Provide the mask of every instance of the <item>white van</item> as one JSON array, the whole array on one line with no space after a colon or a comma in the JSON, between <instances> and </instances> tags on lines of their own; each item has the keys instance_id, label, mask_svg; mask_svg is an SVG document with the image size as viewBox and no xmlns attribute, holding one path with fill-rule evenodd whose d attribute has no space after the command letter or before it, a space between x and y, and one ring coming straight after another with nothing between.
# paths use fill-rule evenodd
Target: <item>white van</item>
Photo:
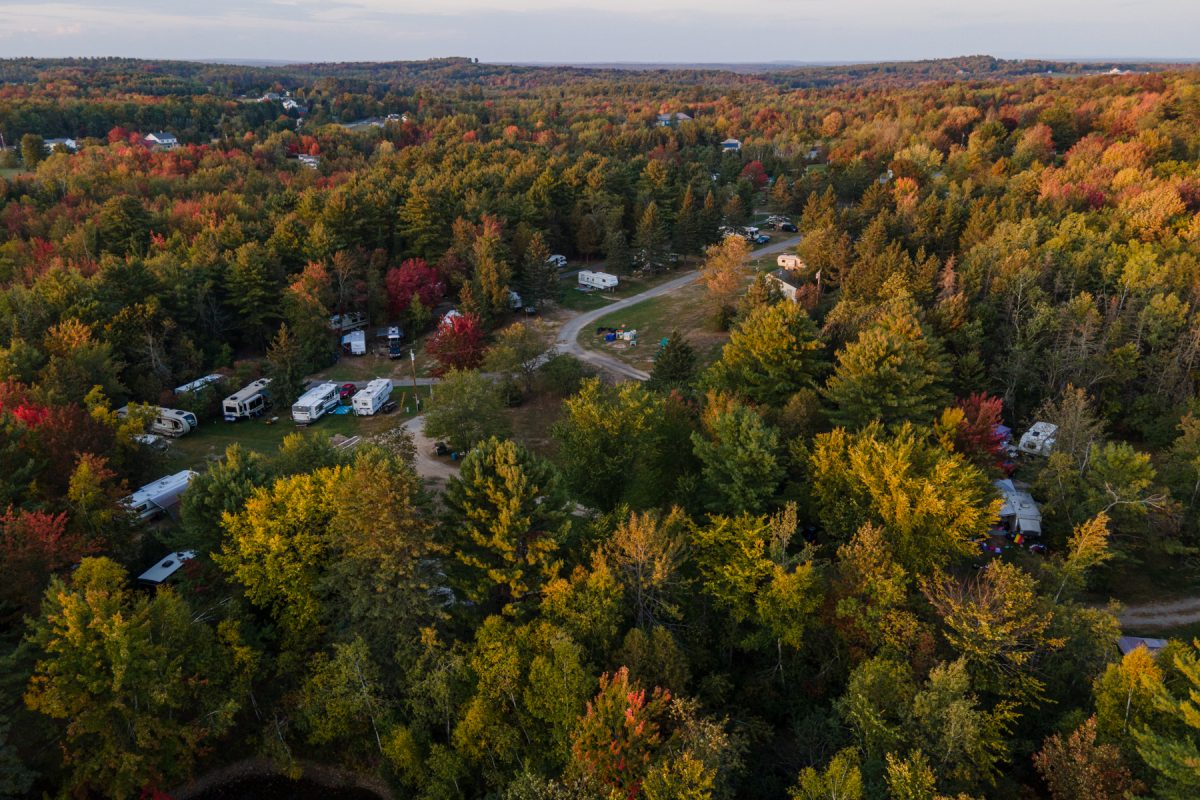
<instances>
[{"instance_id":1,"label":"white van","mask_svg":"<svg viewBox=\"0 0 1200 800\"><path fill-rule=\"evenodd\" d=\"M388 399L393 388L390 380L385 378L373 379L362 389L355 394L352 399L352 406L354 413L358 416L371 416L378 412Z\"/></svg>"},{"instance_id":2,"label":"white van","mask_svg":"<svg viewBox=\"0 0 1200 800\"><path fill-rule=\"evenodd\" d=\"M338 383L328 382L313 388L304 393L292 406L292 418L298 425L306 425L316 421L339 405L340 400Z\"/></svg>"},{"instance_id":3,"label":"white van","mask_svg":"<svg viewBox=\"0 0 1200 800\"><path fill-rule=\"evenodd\" d=\"M245 418L252 418L260 415L271 405L266 389L270 382L270 378L263 378L252 382L242 389L226 398L223 402L223 414L225 421L232 422Z\"/></svg>"}]
</instances>

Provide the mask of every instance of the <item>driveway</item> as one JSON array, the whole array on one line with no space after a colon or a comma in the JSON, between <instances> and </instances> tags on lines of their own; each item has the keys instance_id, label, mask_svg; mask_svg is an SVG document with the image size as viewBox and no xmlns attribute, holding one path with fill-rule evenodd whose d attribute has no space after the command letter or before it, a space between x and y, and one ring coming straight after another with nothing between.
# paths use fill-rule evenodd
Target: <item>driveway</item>
<instances>
[{"instance_id":1,"label":"driveway","mask_svg":"<svg viewBox=\"0 0 1200 800\"><path fill-rule=\"evenodd\" d=\"M420 477L438 484L443 485L449 478L458 475L457 466L447 458L438 457L433 454L434 441L424 434L424 415L419 415L405 422L403 427L412 434L416 450L414 466Z\"/></svg>"},{"instance_id":2,"label":"driveway","mask_svg":"<svg viewBox=\"0 0 1200 800\"><path fill-rule=\"evenodd\" d=\"M673 292L690 284L699 277L700 270L692 270L676 278L635 295L594 310L583 313L568 320L559 331L556 343L558 352L569 353L582 361L623 379L629 379L643 381L649 379L649 373L631 366L610 355L585 348L578 343L580 333L608 315L649 299ZM774 242L751 252L749 257L753 259L774 254L791 248L800 242L802 238L798 235Z\"/></svg>"}]
</instances>

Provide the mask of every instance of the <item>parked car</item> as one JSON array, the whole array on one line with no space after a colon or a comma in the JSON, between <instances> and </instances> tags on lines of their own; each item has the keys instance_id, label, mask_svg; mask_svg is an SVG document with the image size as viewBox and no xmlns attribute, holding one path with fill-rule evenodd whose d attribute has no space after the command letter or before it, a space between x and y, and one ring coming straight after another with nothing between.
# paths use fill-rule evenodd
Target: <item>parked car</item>
<instances>
[{"instance_id":1,"label":"parked car","mask_svg":"<svg viewBox=\"0 0 1200 800\"><path fill-rule=\"evenodd\" d=\"M385 414L390 414L394 412L398 407L396 401L392 400L387 400L383 405L380 410Z\"/></svg>"},{"instance_id":2,"label":"parked car","mask_svg":"<svg viewBox=\"0 0 1200 800\"><path fill-rule=\"evenodd\" d=\"M439 441L435 443L434 449L434 453L439 456L445 456L450 454L450 450L447 444Z\"/></svg>"},{"instance_id":3,"label":"parked car","mask_svg":"<svg viewBox=\"0 0 1200 800\"><path fill-rule=\"evenodd\" d=\"M779 229L784 232L794 233L798 231L798 229L796 225L790 222L780 224Z\"/></svg>"},{"instance_id":4,"label":"parked car","mask_svg":"<svg viewBox=\"0 0 1200 800\"><path fill-rule=\"evenodd\" d=\"M340 401L344 404L349 404L358 390L355 384L350 382L348 382L341 385L339 389L339 395Z\"/></svg>"},{"instance_id":5,"label":"parked car","mask_svg":"<svg viewBox=\"0 0 1200 800\"><path fill-rule=\"evenodd\" d=\"M759 245L764 245L770 242L770 237L765 234L759 234L752 239L753 243Z\"/></svg>"}]
</instances>

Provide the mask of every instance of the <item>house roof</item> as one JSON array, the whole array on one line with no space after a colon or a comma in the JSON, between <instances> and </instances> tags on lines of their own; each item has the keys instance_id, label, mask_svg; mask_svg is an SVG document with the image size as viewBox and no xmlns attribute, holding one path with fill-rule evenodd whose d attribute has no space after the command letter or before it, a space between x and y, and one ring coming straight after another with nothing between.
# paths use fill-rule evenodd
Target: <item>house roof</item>
<instances>
[{"instance_id":1,"label":"house roof","mask_svg":"<svg viewBox=\"0 0 1200 800\"><path fill-rule=\"evenodd\" d=\"M803 284L800 274L796 270L785 268L781 268L771 272L770 276L776 280L793 288L800 288Z\"/></svg>"},{"instance_id":2,"label":"house roof","mask_svg":"<svg viewBox=\"0 0 1200 800\"><path fill-rule=\"evenodd\" d=\"M159 141L173 141L177 140L175 135L169 132L162 131L159 131L148 134L145 138L149 139L152 138Z\"/></svg>"},{"instance_id":3,"label":"house roof","mask_svg":"<svg viewBox=\"0 0 1200 800\"><path fill-rule=\"evenodd\" d=\"M1117 646L1122 655L1126 655L1139 647L1144 647L1153 654L1167 646L1167 640L1155 638L1128 636L1118 637Z\"/></svg>"}]
</instances>

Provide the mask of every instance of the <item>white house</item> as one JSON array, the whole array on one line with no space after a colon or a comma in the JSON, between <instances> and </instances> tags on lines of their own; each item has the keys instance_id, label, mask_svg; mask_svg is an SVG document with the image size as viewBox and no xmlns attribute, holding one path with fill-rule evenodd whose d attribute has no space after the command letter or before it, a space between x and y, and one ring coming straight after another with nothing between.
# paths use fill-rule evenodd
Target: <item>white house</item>
<instances>
[{"instance_id":1,"label":"white house","mask_svg":"<svg viewBox=\"0 0 1200 800\"><path fill-rule=\"evenodd\" d=\"M769 272L767 277L778 289L783 297L792 302L797 302L799 290L803 284L799 270L791 268L782 268Z\"/></svg>"},{"instance_id":2,"label":"white house","mask_svg":"<svg viewBox=\"0 0 1200 800\"><path fill-rule=\"evenodd\" d=\"M318 170L321 162L320 156L305 154L299 154L297 159L301 165L309 169Z\"/></svg>"},{"instance_id":3,"label":"white house","mask_svg":"<svg viewBox=\"0 0 1200 800\"><path fill-rule=\"evenodd\" d=\"M742 145L739 139L733 138L728 138L720 143L723 152L729 153L734 152L740 152Z\"/></svg>"},{"instance_id":4,"label":"white house","mask_svg":"<svg viewBox=\"0 0 1200 800\"><path fill-rule=\"evenodd\" d=\"M674 112L676 113L657 114L656 125L659 127L670 127L688 121L693 120L691 116L683 112Z\"/></svg>"},{"instance_id":5,"label":"white house","mask_svg":"<svg viewBox=\"0 0 1200 800\"><path fill-rule=\"evenodd\" d=\"M175 135L164 131L150 133L143 138L143 143L155 149L166 150L176 149L180 144Z\"/></svg>"}]
</instances>

